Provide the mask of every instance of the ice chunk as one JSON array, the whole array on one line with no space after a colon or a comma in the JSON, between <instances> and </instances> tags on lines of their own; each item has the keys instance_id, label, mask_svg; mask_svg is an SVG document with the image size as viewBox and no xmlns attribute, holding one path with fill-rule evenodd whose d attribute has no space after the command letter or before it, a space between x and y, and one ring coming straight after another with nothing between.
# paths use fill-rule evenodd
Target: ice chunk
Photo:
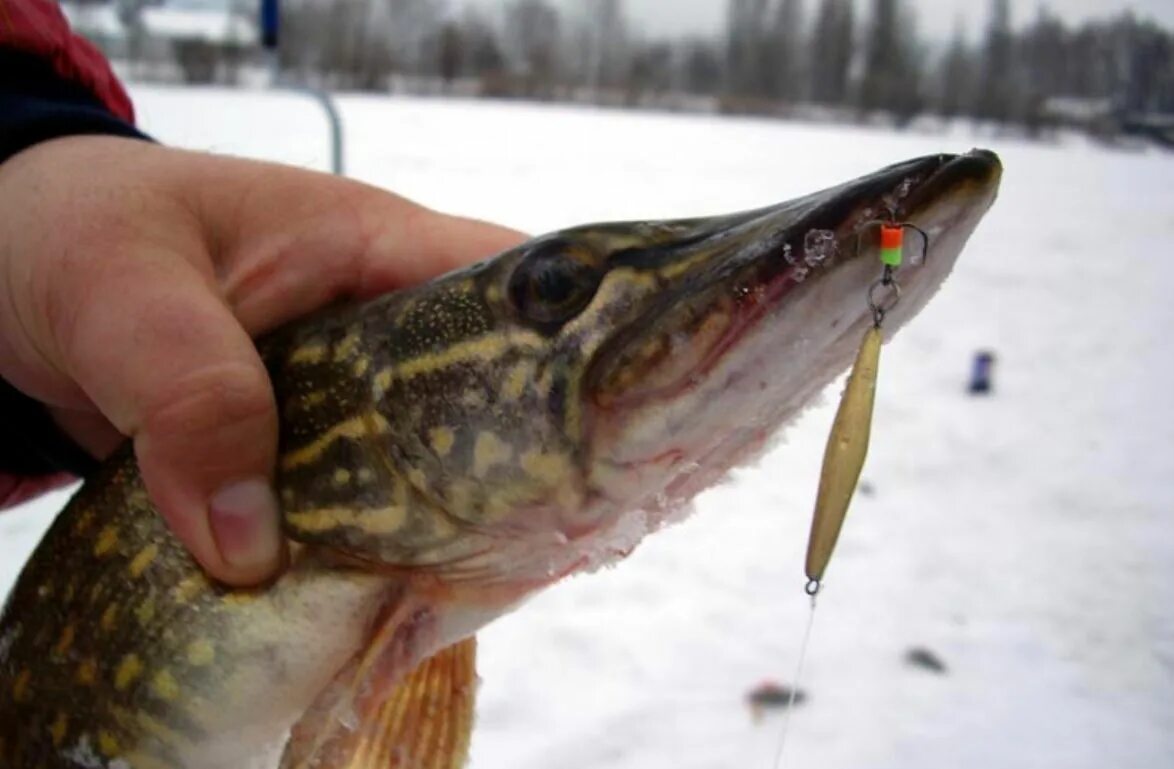
<instances>
[{"instance_id":1,"label":"ice chunk","mask_svg":"<svg viewBox=\"0 0 1174 769\"><path fill-rule=\"evenodd\" d=\"M838 246L834 232L830 230L813 229L807 232L804 242L804 260L810 266L815 267L822 263L830 257L835 255Z\"/></svg>"}]
</instances>

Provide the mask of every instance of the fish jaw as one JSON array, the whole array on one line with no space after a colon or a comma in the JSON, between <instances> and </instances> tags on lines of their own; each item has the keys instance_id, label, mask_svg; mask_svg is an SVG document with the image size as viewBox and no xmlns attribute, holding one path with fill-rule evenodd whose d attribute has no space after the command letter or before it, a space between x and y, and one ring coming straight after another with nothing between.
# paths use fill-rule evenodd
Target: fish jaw
<instances>
[{"instance_id":1,"label":"fish jaw","mask_svg":"<svg viewBox=\"0 0 1174 769\"><path fill-rule=\"evenodd\" d=\"M902 290L899 303L885 316L883 328L886 340L920 311L947 278L970 235L995 199L1002 171L997 156L980 150L960 156L941 156L914 161L877 173L890 190L878 193L874 182L830 192L814 206L838 211L838 219L791 224L785 214L767 211L763 219L779 218L776 251L755 253L749 260L735 249L729 259L746 261L736 272L719 277L709 306L688 308L692 328L704 328L708 312L722 333L685 335L684 368L669 362L671 377L663 377L652 365L629 380L639 383L631 387L616 386L615 364L627 351L612 349L593 373L590 412L591 484L600 519L617 518L615 529L632 532L635 537L681 515L695 495L721 479L731 468L752 461L782 426L791 420L851 362L863 336L874 320L868 296L883 272L877 255L878 220L903 222L923 229L930 245L923 259L920 237L907 236L906 262L895 274ZM630 350L646 343L649 336L672 337L673 327L656 329L656 319L641 319L643 330L624 342ZM825 255L814 261L797 255L813 236L824 241ZM770 240L769 223L755 225L757 238Z\"/></svg>"}]
</instances>

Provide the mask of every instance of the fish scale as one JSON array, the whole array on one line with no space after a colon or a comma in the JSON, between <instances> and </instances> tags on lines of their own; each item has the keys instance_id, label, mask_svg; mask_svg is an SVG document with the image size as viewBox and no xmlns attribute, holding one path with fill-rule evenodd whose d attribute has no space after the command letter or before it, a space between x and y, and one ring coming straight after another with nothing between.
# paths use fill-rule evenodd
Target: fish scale
<instances>
[{"instance_id":1,"label":"fish scale","mask_svg":"<svg viewBox=\"0 0 1174 769\"><path fill-rule=\"evenodd\" d=\"M165 527L146 494L129 446L115 453L65 507L29 559L0 616L0 767L39 769L237 769L242 766L332 769L402 766L451 769L464 763L472 727L475 632L560 577L618 560L696 494L759 451L765 441L852 360L854 340L871 321L865 297L875 276L877 244L861 236L877 209L918 224L931 238L933 258L902 268L904 300L885 322L891 332L920 309L945 278L964 243L995 197L1002 168L993 153L978 151L909 160L827 190L761 210L706 219L590 225L539 237L483 264L356 306L332 309L283 327L257 344L274 385L281 430L275 482L291 552L287 570L270 584L242 591L212 583ZM821 258L801 265L788 255L817 240Z\"/></svg>"}]
</instances>

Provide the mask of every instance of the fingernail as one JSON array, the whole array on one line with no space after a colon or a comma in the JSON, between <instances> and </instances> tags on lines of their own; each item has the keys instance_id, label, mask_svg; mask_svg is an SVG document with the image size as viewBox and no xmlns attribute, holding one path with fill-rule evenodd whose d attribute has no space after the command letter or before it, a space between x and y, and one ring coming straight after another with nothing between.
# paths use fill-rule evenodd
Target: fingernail
<instances>
[{"instance_id":1,"label":"fingernail","mask_svg":"<svg viewBox=\"0 0 1174 769\"><path fill-rule=\"evenodd\" d=\"M219 551L226 562L236 568L250 571L276 568L280 555L280 537L278 527L278 507L275 494L265 479L249 479L225 486L213 496L209 506L210 526Z\"/></svg>"}]
</instances>

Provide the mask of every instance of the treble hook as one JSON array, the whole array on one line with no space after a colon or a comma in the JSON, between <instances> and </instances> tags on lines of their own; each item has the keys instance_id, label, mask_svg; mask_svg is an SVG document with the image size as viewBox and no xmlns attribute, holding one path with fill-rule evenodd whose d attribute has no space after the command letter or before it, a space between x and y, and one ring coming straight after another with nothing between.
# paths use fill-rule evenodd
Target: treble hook
<instances>
[{"instance_id":1,"label":"treble hook","mask_svg":"<svg viewBox=\"0 0 1174 769\"><path fill-rule=\"evenodd\" d=\"M880 260L883 265L882 278L870 286L868 294L868 304L872 312L875 327L880 328L886 315L896 307L901 297L901 287L896 278L896 271L902 266L904 255L904 241L903 234L906 229L912 230L921 236L923 245L921 259L923 264L928 260L929 246L929 235L923 230L913 223L882 220L871 220L861 225L857 232L857 254L860 252L862 236L865 229L874 226L880 226ZM887 299L877 297L877 290L882 287L891 288L892 292Z\"/></svg>"},{"instance_id":2,"label":"treble hook","mask_svg":"<svg viewBox=\"0 0 1174 769\"><path fill-rule=\"evenodd\" d=\"M927 233L920 227L910 222L899 222L888 220L877 219L864 222L857 230L857 254L860 253L862 237L865 231L874 226L881 227L881 257L882 263L895 269L901 266L903 259L903 241L902 234L904 230L909 229L920 235L923 243L920 263L925 264L928 259L930 239Z\"/></svg>"}]
</instances>

